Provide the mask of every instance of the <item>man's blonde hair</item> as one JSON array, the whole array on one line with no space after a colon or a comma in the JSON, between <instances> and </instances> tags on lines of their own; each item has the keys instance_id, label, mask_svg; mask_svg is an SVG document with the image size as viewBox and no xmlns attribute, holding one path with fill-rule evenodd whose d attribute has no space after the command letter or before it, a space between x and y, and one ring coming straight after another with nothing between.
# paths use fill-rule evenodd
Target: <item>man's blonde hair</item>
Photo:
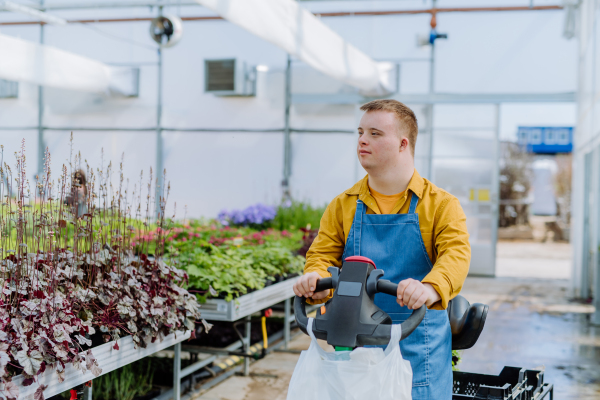
<instances>
[{"instance_id":1,"label":"man's blonde hair","mask_svg":"<svg viewBox=\"0 0 600 400\"><path fill-rule=\"evenodd\" d=\"M412 155L414 156L418 130L418 125L416 117L413 111L404 104L396 100L390 99L384 99L380 100L373 100L361 106L360 110L367 112L372 111L385 111L394 113L399 121L404 124L406 131L406 135L409 140ZM400 129L404 128L401 125Z\"/></svg>"}]
</instances>

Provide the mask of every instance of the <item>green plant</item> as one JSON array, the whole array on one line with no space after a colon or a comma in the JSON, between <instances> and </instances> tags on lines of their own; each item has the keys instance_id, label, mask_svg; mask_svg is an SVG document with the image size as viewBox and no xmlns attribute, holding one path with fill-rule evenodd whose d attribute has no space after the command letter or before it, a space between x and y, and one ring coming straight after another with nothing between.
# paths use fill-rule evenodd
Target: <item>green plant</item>
<instances>
[{"instance_id":1,"label":"green plant","mask_svg":"<svg viewBox=\"0 0 600 400\"><path fill-rule=\"evenodd\" d=\"M239 246L219 247L212 245L204 247L193 247L178 253L179 266L187 271L189 278L189 287L198 289L197 294L198 299L203 303L207 297L224 296L227 301L244 294L249 290L262 289L268 280L273 280L277 277L301 272L305 261L303 257L294 255L289 249L275 243L255 246Z\"/></svg>"},{"instance_id":2,"label":"green plant","mask_svg":"<svg viewBox=\"0 0 600 400\"><path fill-rule=\"evenodd\" d=\"M280 230L294 230L298 228L303 228L309 226L313 228L318 228L320 224L320 220L327 206L319 207L315 207L308 203L297 201L289 201L280 205L277 209L276 216L271 222L271 226Z\"/></svg>"},{"instance_id":3,"label":"green plant","mask_svg":"<svg viewBox=\"0 0 600 400\"><path fill-rule=\"evenodd\" d=\"M129 364L121 368L94 379L93 384L93 388L94 398L101 400L111 400L115 399L124 400L130 400L148 393L152 390L152 382L154 374L150 362L147 361L145 371L142 365L135 365Z\"/></svg>"},{"instance_id":4,"label":"green plant","mask_svg":"<svg viewBox=\"0 0 600 400\"><path fill-rule=\"evenodd\" d=\"M452 350L452 367L453 371L457 371L459 370L458 365L460 362L462 357L462 353L460 351L456 350Z\"/></svg>"}]
</instances>

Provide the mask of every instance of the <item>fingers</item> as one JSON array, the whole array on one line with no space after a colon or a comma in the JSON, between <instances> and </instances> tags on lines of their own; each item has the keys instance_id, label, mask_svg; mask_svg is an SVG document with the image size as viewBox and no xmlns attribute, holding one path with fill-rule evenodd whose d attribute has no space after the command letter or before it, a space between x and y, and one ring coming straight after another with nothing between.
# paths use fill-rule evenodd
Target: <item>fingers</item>
<instances>
[{"instance_id":1,"label":"fingers","mask_svg":"<svg viewBox=\"0 0 600 400\"><path fill-rule=\"evenodd\" d=\"M415 302L412 306L409 306L409 308L414 310L418 309L424 305L427 301L429 297L428 293L424 292Z\"/></svg>"},{"instance_id":2,"label":"fingers","mask_svg":"<svg viewBox=\"0 0 600 400\"><path fill-rule=\"evenodd\" d=\"M320 300L325 298L329 296L331 291L332 290L326 290L318 292L317 292L312 295L312 299L316 300Z\"/></svg>"},{"instance_id":3,"label":"fingers","mask_svg":"<svg viewBox=\"0 0 600 400\"><path fill-rule=\"evenodd\" d=\"M397 298L397 302L400 306L404 306L404 304L403 299L405 290L410 283L411 279L401 281L398 285Z\"/></svg>"},{"instance_id":4,"label":"fingers","mask_svg":"<svg viewBox=\"0 0 600 400\"><path fill-rule=\"evenodd\" d=\"M317 282L321 277L318 273L312 272L302 276L294 285L293 288L294 292L297 296L316 299L323 299L329 296L331 290L327 290L315 293L315 290Z\"/></svg>"},{"instance_id":5,"label":"fingers","mask_svg":"<svg viewBox=\"0 0 600 400\"><path fill-rule=\"evenodd\" d=\"M417 309L427 302L429 294L423 284L419 281L412 279L407 279L398 283L398 288L397 301L400 306L406 306L410 309Z\"/></svg>"},{"instance_id":6,"label":"fingers","mask_svg":"<svg viewBox=\"0 0 600 400\"><path fill-rule=\"evenodd\" d=\"M411 280L411 281L404 292L403 303L410 309L418 297L422 294L422 290L418 290L423 288L418 287L422 284L415 280Z\"/></svg>"}]
</instances>

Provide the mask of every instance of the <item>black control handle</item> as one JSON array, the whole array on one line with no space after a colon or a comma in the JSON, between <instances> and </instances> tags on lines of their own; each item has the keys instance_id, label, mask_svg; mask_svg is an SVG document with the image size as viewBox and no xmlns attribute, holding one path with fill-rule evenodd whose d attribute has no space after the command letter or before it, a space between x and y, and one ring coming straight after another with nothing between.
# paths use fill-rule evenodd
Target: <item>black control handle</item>
<instances>
[{"instance_id":1,"label":"black control handle","mask_svg":"<svg viewBox=\"0 0 600 400\"><path fill-rule=\"evenodd\" d=\"M315 292L319 292L333 288L333 281L331 277L326 277L328 278L322 278L318 280L316 285Z\"/></svg>"},{"instance_id":2,"label":"black control handle","mask_svg":"<svg viewBox=\"0 0 600 400\"><path fill-rule=\"evenodd\" d=\"M305 307L306 305L306 298L302 296L296 296L294 300L294 308L295 318L297 323L299 327L302 332L308 335L307 327L308 323L308 318ZM319 292L325 290L333 288L333 281L331 277L326 278L322 278L318 280L316 285L315 292ZM313 324L313 332L318 339L326 340L326 335L325 335L318 331L315 331L315 327Z\"/></svg>"},{"instance_id":3,"label":"black control handle","mask_svg":"<svg viewBox=\"0 0 600 400\"><path fill-rule=\"evenodd\" d=\"M414 310L410 317L401 324L402 332L401 340L403 340L411 334L419 325L425 316L427 310L425 304L421 308ZM302 332L308 334L307 328L308 320L305 307L306 303L306 297L296 296L294 300L294 311L297 323ZM395 297L397 294L397 289L398 285L387 280L379 279L377 283L377 292L388 294ZM317 292L333 288L332 277L319 279L314 292ZM326 340L326 334L316 330L313 324L313 334L319 339Z\"/></svg>"},{"instance_id":4,"label":"black control handle","mask_svg":"<svg viewBox=\"0 0 600 400\"><path fill-rule=\"evenodd\" d=\"M418 309L413 311L410 317L401 323L402 333L401 340L402 340L409 336L419 325L425 316L427 309L425 304ZM377 282L377 292L387 294L396 297L397 295L398 285L388 280L379 279Z\"/></svg>"}]
</instances>

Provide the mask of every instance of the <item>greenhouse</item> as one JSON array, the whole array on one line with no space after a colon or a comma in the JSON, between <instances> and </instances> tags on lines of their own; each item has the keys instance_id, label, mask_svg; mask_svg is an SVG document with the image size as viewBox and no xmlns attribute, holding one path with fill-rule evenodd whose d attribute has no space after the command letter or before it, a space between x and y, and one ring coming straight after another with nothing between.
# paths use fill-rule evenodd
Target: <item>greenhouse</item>
<instances>
[{"instance_id":1,"label":"greenhouse","mask_svg":"<svg viewBox=\"0 0 600 400\"><path fill-rule=\"evenodd\" d=\"M130 400L368 398L380 380L382 399L493 398L513 399L594 398L600 390L600 242L598 212L600 156L596 131L596 1L526 0L499 2L439 0L0 0L0 373L0 399L126 399ZM414 120L414 135L399 136L400 152L375 168L364 155L377 153L378 121L368 116L394 114L402 125ZM391 377L383 366L397 349L409 369ZM438 343L423 331L438 317L446 340ZM412 279L423 304L401 295ZM368 361L368 371L353 377L351 364ZM447 373L421 379L423 371L438 370L443 363ZM427 361L418 354L428 343ZM370 347L389 345L383 354Z\"/></svg>"}]
</instances>

